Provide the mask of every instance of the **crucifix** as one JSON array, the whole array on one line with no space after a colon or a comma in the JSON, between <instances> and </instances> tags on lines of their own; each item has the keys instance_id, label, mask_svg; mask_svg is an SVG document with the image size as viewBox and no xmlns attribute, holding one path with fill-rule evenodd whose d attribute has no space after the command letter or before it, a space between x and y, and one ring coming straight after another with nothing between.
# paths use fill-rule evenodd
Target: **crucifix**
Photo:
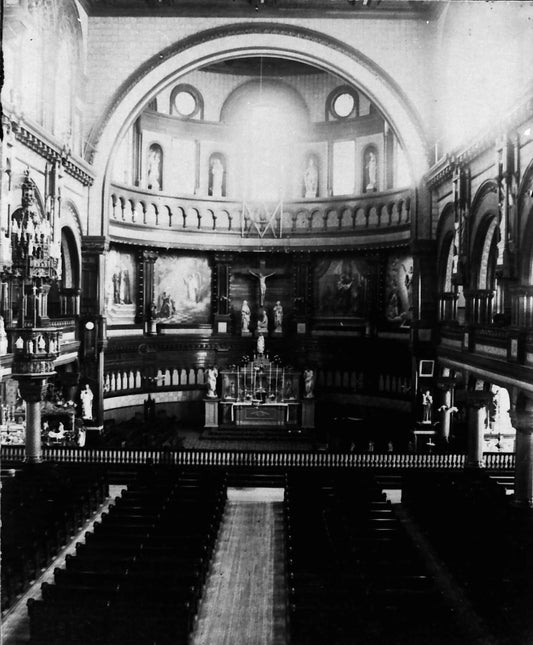
<instances>
[{"instance_id":1,"label":"crucifix","mask_svg":"<svg viewBox=\"0 0 533 645\"><path fill-rule=\"evenodd\" d=\"M270 273L266 273L266 261L262 258L259 263L260 266L258 271L249 270L249 274L257 278L259 282L260 300L260 306L264 307L266 292L266 280L270 277L283 272L279 271L271 271Z\"/></svg>"}]
</instances>

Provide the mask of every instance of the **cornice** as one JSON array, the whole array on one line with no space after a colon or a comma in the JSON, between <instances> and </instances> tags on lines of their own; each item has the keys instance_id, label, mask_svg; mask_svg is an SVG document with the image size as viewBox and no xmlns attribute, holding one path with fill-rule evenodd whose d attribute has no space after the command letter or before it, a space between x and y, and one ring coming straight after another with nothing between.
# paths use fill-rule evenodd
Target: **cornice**
<instances>
[{"instance_id":1,"label":"cornice","mask_svg":"<svg viewBox=\"0 0 533 645\"><path fill-rule=\"evenodd\" d=\"M51 140L46 134L27 122L23 122L21 118L14 118L4 113L4 119L8 120L15 139L48 161L54 163L58 163L62 165L66 173L75 179L84 186L91 186L94 181L94 175L84 162L79 162L73 159L68 152L63 149L56 143Z\"/></svg>"}]
</instances>

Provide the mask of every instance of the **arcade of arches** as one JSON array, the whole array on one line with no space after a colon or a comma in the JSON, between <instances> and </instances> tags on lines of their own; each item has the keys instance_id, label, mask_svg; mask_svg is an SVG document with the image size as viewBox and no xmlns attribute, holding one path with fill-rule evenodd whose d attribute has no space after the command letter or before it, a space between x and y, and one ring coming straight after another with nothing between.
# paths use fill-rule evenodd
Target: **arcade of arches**
<instances>
[{"instance_id":1,"label":"arcade of arches","mask_svg":"<svg viewBox=\"0 0 533 645\"><path fill-rule=\"evenodd\" d=\"M245 0L159 3L98 0L10 1L4 5L0 228L0 421L2 458L7 462L46 466L56 460L83 462L113 459L136 463L166 457L178 465L208 455L219 468L228 465L220 455L235 453L233 465L243 467L245 455L279 458L280 468L316 460L326 474L338 458L355 478L363 463L382 468L401 489L418 466L478 478L507 475L506 507L524 515L533 507L533 11L532 3L352 1ZM517 644L530 627L513 625ZM413 515L423 496L410 491Z\"/></svg>"}]
</instances>

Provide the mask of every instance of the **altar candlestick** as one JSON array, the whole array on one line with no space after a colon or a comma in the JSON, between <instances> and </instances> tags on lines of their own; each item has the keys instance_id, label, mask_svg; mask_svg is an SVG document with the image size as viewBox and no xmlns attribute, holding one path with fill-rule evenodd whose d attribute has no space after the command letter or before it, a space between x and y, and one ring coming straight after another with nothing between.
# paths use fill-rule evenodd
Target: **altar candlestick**
<instances>
[{"instance_id":1,"label":"altar candlestick","mask_svg":"<svg viewBox=\"0 0 533 645\"><path fill-rule=\"evenodd\" d=\"M268 394L270 397L271 391L271 378L272 366L270 362L269 367L269 373L268 390Z\"/></svg>"},{"instance_id":2,"label":"altar candlestick","mask_svg":"<svg viewBox=\"0 0 533 645\"><path fill-rule=\"evenodd\" d=\"M237 386L236 399L238 402L239 398L239 367L237 367Z\"/></svg>"},{"instance_id":3,"label":"altar candlestick","mask_svg":"<svg viewBox=\"0 0 533 645\"><path fill-rule=\"evenodd\" d=\"M281 393L281 397L282 401L284 397L284 391L285 373L284 375L285 370L283 366L282 371L282 380Z\"/></svg>"}]
</instances>

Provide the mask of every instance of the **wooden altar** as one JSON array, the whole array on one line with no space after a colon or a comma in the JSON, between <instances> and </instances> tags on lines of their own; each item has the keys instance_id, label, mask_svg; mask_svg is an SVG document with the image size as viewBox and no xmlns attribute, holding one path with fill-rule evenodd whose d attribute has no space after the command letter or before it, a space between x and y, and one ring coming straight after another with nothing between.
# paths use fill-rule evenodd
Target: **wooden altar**
<instances>
[{"instance_id":1,"label":"wooden altar","mask_svg":"<svg viewBox=\"0 0 533 645\"><path fill-rule=\"evenodd\" d=\"M302 426L301 373L270 360L268 355L258 354L241 366L220 371L220 398L216 400L219 411L217 422L219 426L256 427L279 427L294 428ZM206 406L206 427L213 427L213 415L209 414L210 420L208 425L208 411ZM309 421L309 415L306 410L304 427L314 427ZM314 421L314 398L312 416Z\"/></svg>"}]
</instances>

